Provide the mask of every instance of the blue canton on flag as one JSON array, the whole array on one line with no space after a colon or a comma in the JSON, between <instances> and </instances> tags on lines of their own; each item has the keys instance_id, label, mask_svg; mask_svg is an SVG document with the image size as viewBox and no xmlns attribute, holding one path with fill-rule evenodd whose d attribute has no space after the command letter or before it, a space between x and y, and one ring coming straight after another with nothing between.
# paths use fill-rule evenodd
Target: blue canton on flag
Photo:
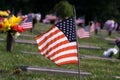
<instances>
[{"instance_id":1,"label":"blue canton on flag","mask_svg":"<svg viewBox=\"0 0 120 80\"><path fill-rule=\"evenodd\" d=\"M76 31L75 22L72 16L71 18L63 20L62 22L57 23L56 27L57 27L63 32L70 42L72 42L76 41Z\"/></svg>"}]
</instances>

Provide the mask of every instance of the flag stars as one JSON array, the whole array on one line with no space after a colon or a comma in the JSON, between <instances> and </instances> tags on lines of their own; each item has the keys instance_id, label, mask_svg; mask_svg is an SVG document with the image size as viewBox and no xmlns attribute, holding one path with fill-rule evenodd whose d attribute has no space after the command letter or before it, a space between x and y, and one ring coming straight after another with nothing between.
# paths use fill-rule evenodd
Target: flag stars
<instances>
[{"instance_id":1,"label":"flag stars","mask_svg":"<svg viewBox=\"0 0 120 80\"><path fill-rule=\"evenodd\" d=\"M73 34L77 32L76 31L75 26L74 19L72 18L65 20L61 23L60 21L57 25L57 27L65 34L69 41L76 41L76 34Z\"/></svg>"}]
</instances>

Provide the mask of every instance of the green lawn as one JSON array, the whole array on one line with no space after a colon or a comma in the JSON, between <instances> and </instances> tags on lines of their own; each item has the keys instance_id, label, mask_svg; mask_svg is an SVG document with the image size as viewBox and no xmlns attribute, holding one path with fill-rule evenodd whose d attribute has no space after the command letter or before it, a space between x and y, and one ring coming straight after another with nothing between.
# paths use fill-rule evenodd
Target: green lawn
<instances>
[{"instance_id":1,"label":"green lawn","mask_svg":"<svg viewBox=\"0 0 120 80\"><path fill-rule=\"evenodd\" d=\"M23 53L20 51L38 52L38 48L37 45L25 44L14 43L13 49L12 52L7 52L6 49L6 42L4 41L2 42L0 42L0 69L4 69L3 73L0 73L0 80L78 80L78 77L76 76L61 75L56 74L44 73L23 72L22 72L18 75L14 75L13 73L18 65L31 66L37 66L53 68L61 68L77 70L78 66L73 64L71 65L64 65L60 67L56 66L54 63L43 56L39 54L40 55L28 54ZM99 59L86 59L82 58L81 60L80 58L80 69L83 71L88 72L92 74L92 76L88 77L79 77L83 80L119 80L114 77L115 76L120 76L120 71L119 73L120 67L120 61L101 60ZM102 31L97 34L99 35L94 35L94 33L91 33L91 37L90 38L82 39L78 39L78 43L80 44L84 44L98 46L103 48L105 48L101 50L83 49L79 49L79 56L86 54L87 55L103 56L103 51L109 48L111 48L115 46L107 44L111 41L107 41L103 38L107 37L112 38L120 37L120 34L116 33L113 33L113 35L111 37L107 36L107 32L103 31ZM39 35L42 32L44 32L48 30L52 25L46 25L41 23L37 23L34 29L33 33L32 33L29 31L25 31L24 34L28 34L35 35L32 37L27 37L19 36L18 39L22 39L35 40L35 36ZM6 33L1 33L0 36L1 38L6 39ZM114 55L113 58L117 58L118 55Z\"/></svg>"}]
</instances>

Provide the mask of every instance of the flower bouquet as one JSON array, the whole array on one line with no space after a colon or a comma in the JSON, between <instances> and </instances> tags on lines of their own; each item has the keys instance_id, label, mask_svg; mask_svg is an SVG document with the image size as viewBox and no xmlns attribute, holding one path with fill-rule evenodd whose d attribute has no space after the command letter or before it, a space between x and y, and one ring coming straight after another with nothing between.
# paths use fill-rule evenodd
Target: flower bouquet
<instances>
[{"instance_id":1,"label":"flower bouquet","mask_svg":"<svg viewBox=\"0 0 120 80\"><path fill-rule=\"evenodd\" d=\"M22 23L22 18L19 16L15 17L17 16L12 15L11 17L7 18L1 18L0 21L0 31L3 32L9 32L14 36L18 36L15 34L18 34L24 32L25 28L24 30L24 27L20 26L21 21Z\"/></svg>"},{"instance_id":2,"label":"flower bouquet","mask_svg":"<svg viewBox=\"0 0 120 80\"><path fill-rule=\"evenodd\" d=\"M7 51L11 51L12 44L14 40L14 38L18 38L16 37L20 35L20 33L24 32L25 29L23 29L25 28L20 25L22 22L22 17L13 15L9 15L9 13L4 11L0 11L0 31L3 32L7 32Z\"/></svg>"}]
</instances>

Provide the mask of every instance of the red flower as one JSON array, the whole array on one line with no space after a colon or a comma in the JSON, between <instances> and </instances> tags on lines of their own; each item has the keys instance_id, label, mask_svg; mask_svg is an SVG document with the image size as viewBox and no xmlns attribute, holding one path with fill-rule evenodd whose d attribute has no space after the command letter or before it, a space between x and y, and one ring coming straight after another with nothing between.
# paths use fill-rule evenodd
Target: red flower
<instances>
[{"instance_id":1,"label":"red flower","mask_svg":"<svg viewBox=\"0 0 120 80\"><path fill-rule=\"evenodd\" d=\"M18 25L14 25L12 28L13 30L19 32L20 33L24 32L25 28L24 30L24 27Z\"/></svg>"},{"instance_id":2,"label":"red flower","mask_svg":"<svg viewBox=\"0 0 120 80\"><path fill-rule=\"evenodd\" d=\"M21 33L24 32L25 29L21 26L19 26L18 31L19 32Z\"/></svg>"}]
</instances>

